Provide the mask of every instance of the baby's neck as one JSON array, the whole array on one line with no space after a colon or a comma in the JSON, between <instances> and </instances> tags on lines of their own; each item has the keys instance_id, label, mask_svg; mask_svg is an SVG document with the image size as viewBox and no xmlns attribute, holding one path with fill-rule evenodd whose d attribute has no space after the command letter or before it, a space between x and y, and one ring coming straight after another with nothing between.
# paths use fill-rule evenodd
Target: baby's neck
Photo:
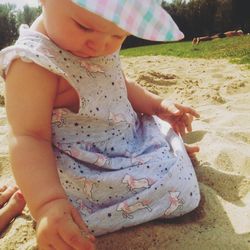
<instances>
[{"instance_id":1,"label":"baby's neck","mask_svg":"<svg viewBox=\"0 0 250 250\"><path fill-rule=\"evenodd\" d=\"M43 34L48 37L48 35L45 29L43 21L42 14L40 16L36 18L36 19L32 24L30 28L31 30L39 32Z\"/></svg>"}]
</instances>

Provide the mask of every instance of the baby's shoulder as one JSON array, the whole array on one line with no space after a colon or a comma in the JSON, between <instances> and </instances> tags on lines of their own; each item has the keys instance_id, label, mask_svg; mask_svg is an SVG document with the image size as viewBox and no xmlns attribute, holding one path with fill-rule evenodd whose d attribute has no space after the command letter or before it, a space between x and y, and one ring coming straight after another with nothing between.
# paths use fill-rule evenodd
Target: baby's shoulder
<instances>
[{"instance_id":1,"label":"baby's shoulder","mask_svg":"<svg viewBox=\"0 0 250 250\"><path fill-rule=\"evenodd\" d=\"M7 83L10 79L14 79L22 84L27 84L30 82L35 85L37 85L41 84L44 86L46 82L48 82L53 85L57 85L59 80L58 81L59 77L57 75L43 67L33 62L26 62L19 58L14 60L13 60L5 76L5 77Z\"/></svg>"},{"instance_id":2,"label":"baby's shoulder","mask_svg":"<svg viewBox=\"0 0 250 250\"><path fill-rule=\"evenodd\" d=\"M6 77L7 79L10 75L21 78L19 77L24 77L27 79L25 80L31 79L35 76L38 82L41 79L47 78L52 80L53 79L56 81L58 81L58 76L52 72L37 64L33 62L26 62L19 58L18 58L14 60L13 61L9 67L7 74L6 72Z\"/></svg>"},{"instance_id":3,"label":"baby's shoulder","mask_svg":"<svg viewBox=\"0 0 250 250\"><path fill-rule=\"evenodd\" d=\"M22 99L24 95L27 98L32 99L38 92L42 102L43 101L46 102L50 100L50 103L56 97L58 84L59 80L58 81L58 76L44 68L36 64L31 62L29 63L25 62L20 59L15 59L11 64L7 72L5 77L6 87L6 94L9 94L14 97L19 96L22 92ZM34 100L35 102L39 102L39 100Z\"/></svg>"},{"instance_id":4,"label":"baby's shoulder","mask_svg":"<svg viewBox=\"0 0 250 250\"><path fill-rule=\"evenodd\" d=\"M27 135L35 135L41 138L50 139L51 129L51 115L54 103L57 93L57 76L38 65L34 63L29 63L25 62L20 59L16 59L11 64L7 72L5 79L6 85L5 89L6 103L6 109L10 126L12 127L16 134Z\"/></svg>"}]
</instances>

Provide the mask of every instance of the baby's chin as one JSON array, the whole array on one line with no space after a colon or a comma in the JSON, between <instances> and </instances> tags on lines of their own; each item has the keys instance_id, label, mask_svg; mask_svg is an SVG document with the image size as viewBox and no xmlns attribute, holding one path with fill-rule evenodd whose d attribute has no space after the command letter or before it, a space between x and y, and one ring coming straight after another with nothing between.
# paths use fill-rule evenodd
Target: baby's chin
<instances>
[{"instance_id":1,"label":"baby's chin","mask_svg":"<svg viewBox=\"0 0 250 250\"><path fill-rule=\"evenodd\" d=\"M69 51L74 55L80 57L85 58L96 57L94 55L90 55L85 53L79 52Z\"/></svg>"},{"instance_id":2,"label":"baby's chin","mask_svg":"<svg viewBox=\"0 0 250 250\"><path fill-rule=\"evenodd\" d=\"M74 55L82 58L91 58L96 57L107 56L111 54L112 53L87 53L76 51L68 51L70 52Z\"/></svg>"}]
</instances>

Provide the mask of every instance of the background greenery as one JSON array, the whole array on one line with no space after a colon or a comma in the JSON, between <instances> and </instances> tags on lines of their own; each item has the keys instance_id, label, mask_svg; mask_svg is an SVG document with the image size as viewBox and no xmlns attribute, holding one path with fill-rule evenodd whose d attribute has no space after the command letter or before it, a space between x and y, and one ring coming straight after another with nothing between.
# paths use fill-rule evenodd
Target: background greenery
<instances>
[{"instance_id":1,"label":"background greenery","mask_svg":"<svg viewBox=\"0 0 250 250\"><path fill-rule=\"evenodd\" d=\"M245 64L250 70L250 34L245 36L237 37L232 37L220 39L216 39L211 41L202 42L194 46L190 41L186 41L175 43L170 43L155 45L144 46L135 48L130 48L122 50L121 53L122 56L134 56L157 55L162 55L179 57L190 58L201 58L210 59L225 58L229 59L232 63Z\"/></svg>"},{"instance_id":2,"label":"background greenery","mask_svg":"<svg viewBox=\"0 0 250 250\"><path fill-rule=\"evenodd\" d=\"M35 8L37 7L30 7L27 5L21 10L16 9L16 6L11 4L0 4L0 50L5 47L12 44L17 39L18 35L18 29L20 25L22 23L30 25L41 12L41 7Z\"/></svg>"}]
</instances>

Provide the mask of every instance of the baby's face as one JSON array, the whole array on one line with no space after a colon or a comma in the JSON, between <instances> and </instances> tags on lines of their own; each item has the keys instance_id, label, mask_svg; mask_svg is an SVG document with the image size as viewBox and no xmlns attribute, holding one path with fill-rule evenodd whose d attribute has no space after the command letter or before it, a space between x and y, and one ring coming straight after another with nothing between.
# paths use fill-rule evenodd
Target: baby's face
<instances>
[{"instance_id":1,"label":"baby's face","mask_svg":"<svg viewBox=\"0 0 250 250\"><path fill-rule=\"evenodd\" d=\"M76 5L70 0L41 0L43 7L43 23L48 37L56 43L61 48L81 57L91 57L102 56L111 54L120 48L123 42L128 35L128 33L118 27L114 24Z\"/></svg>"}]
</instances>

